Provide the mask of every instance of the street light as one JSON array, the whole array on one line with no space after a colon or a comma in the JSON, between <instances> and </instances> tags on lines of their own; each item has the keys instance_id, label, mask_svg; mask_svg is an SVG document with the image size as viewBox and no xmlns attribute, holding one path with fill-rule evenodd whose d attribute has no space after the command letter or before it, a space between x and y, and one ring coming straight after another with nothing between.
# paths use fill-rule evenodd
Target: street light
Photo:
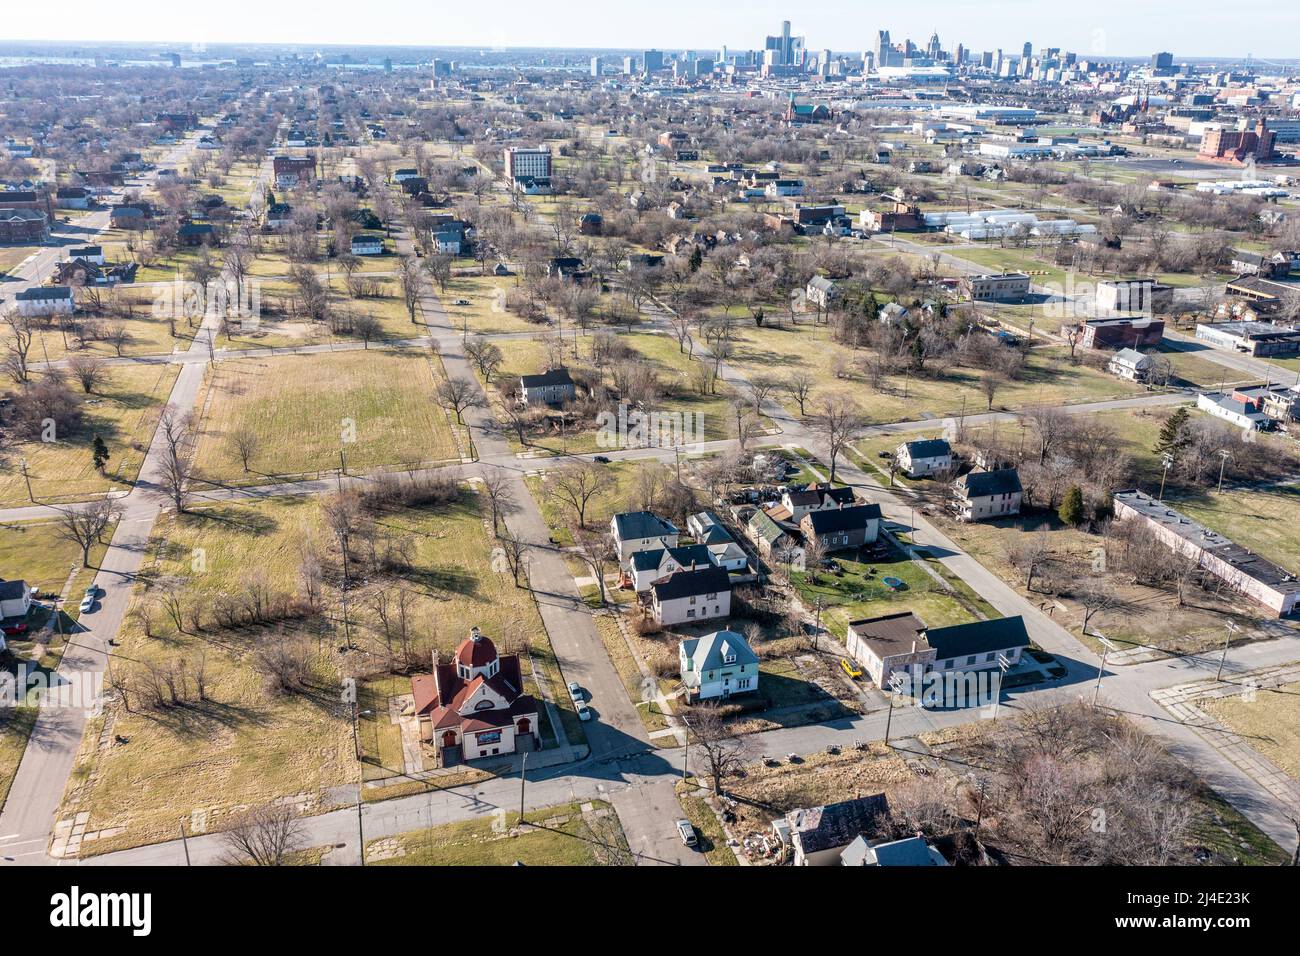
<instances>
[{"instance_id":1,"label":"street light","mask_svg":"<svg viewBox=\"0 0 1300 956\"><path fill-rule=\"evenodd\" d=\"M1218 453L1221 458L1221 463L1220 472L1218 480L1217 492L1221 494L1226 462L1231 454L1230 449L1220 449Z\"/></svg>"}]
</instances>

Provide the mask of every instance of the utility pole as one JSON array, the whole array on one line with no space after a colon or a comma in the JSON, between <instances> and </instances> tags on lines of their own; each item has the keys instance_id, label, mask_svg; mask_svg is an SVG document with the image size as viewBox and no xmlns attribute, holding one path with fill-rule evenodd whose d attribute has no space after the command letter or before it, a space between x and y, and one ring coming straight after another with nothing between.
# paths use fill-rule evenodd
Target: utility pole
<instances>
[{"instance_id":1,"label":"utility pole","mask_svg":"<svg viewBox=\"0 0 1300 956\"><path fill-rule=\"evenodd\" d=\"M1235 622L1229 622L1226 629L1225 641L1221 657L1216 674L1216 682L1221 682L1222 678L1222 674L1231 638L1238 628Z\"/></svg>"},{"instance_id":2,"label":"utility pole","mask_svg":"<svg viewBox=\"0 0 1300 956\"><path fill-rule=\"evenodd\" d=\"M521 786L520 795L519 822L521 827L525 824L525 799L526 777L526 766L528 754L525 752L522 757L521 768Z\"/></svg>"},{"instance_id":3,"label":"utility pole","mask_svg":"<svg viewBox=\"0 0 1300 956\"><path fill-rule=\"evenodd\" d=\"M27 492L29 497L29 501L34 502L34 497L32 491L28 469L28 464L25 457L21 459L21 469L26 485Z\"/></svg>"},{"instance_id":4,"label":"utility pole","mask_svg":"<svg viewBox=\"0 0 1300 956\"><path fill-rule=\"evenodd\" d=\"M1230 449L1220 449L1219 454L1221 458L1221 465L1217 488L1217 492L1221 494L1226 462L1230 455Z\"/></svg>"},{"instance_id":5,"label":"utility pole","mask_svg":"<svg viewBox=\"0 0 1300 956\"><path fill-rule=\"evenodd\" d=\"M365 867L364 837L363 831L361 788L365 785L361 784L359 787L357 806L357 815L359 846L359 858L361 867Z\"/></svg>"},{"instance_id":6,"label":"utility pole","mask_svg":"<svg viewBox=\"0 0 1300 956\"><path fill-rule=\"evenodd\" d=\"M188 848L187 835L184 822L184 818L181 818L179 825L180 834L183 846L186 865L188 867L192 865L190 855Z\"/></svg>"},{"instance_id":7,"label":"utility pole","mask_svg":"<svg viewBox=\"0 0 1300 956\"><path fill-rule=\"evenodd\" d=\"M686 729L686 733L685 738L686 740L683 761L682 775L683 783L688 779L689 773L688 769L689 765L690 730L688 721L682 717L682 722Z\"/></svg>"},{"instance_id":8,"label":"utility pole","mask_svg":"<svg viewBox=\"0 0 1300 956\"><path fill-rule=\"evenodd\" d=\"M1168 472L1173 463L1173 456L1166 454L1162 457L1163 469L1159 495L1158 500L1163 502L1163 494Z\"/></svg>"},{"instance_id":9,"label":"utility pole","mask_svg":"<svg viewBox=\"0 0 1300 956\"><path fill-rule=\"evenodd\" d=\"M1109 645L1104 644L1102 658L1100 663L1092 701L1092 705L1095 709L1097 705L1101 682L1105 667L1109 649Z\"/></svg>"},{"instance_id":10,"label":"utility pole","mask_svg":"<svg viewBox=\"0 0 1300 956\"><path fill-rule=\"evenodd\" d=\"M887 679L887 683L891 684L890 703L885 730L884 743L886 747L889 747L889 740L892 721L892 715L894 707L894 701L897 694L897 687L893 685L892 679Z\"/></svg>"}]
</instances>

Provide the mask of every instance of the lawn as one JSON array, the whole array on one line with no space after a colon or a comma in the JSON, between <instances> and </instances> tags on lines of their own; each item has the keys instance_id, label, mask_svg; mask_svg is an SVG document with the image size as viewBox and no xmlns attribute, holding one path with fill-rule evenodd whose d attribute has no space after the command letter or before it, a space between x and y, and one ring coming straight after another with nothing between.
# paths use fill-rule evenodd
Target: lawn
<instances>
[{"instance_id":1,"label":"lawn","mask_svg":"<svg viewBox=\"0 0 1300 956\"><path fill-rule=\"evenodd\" d=\"M518 278L511 276L456 276L449 281L445 291L439 293L439 299L448 317L450 325L457 330L467 329L469 334L511 332L537 332L547 329L552 323L539 324L527 321L505 308L506 295L518 284ZM458 305L458 300L465 300L469 305Z\"/></svg>"},{"instance_id":2,"label":"lawn","mask_svg":"<svg viewBox=\"0 0 1300 956\"><path fill-rule=\"evenodd\" d=\"M1284 567L1293 574L1300 574L1300 537L1297 533L1297 517L1300 513L1300 485L1293 484L1258 490L1226 489L1222 492L1207 492L1195 497L1170 499L1171 505L1198 522Z\"/></svg>"},{"instance_id":3,"label":"lawn","mask_svg":"<svg viewBox=\"0 0 1300 956\"><path fill-rule=\"evenodd\" d=\"M368 865L445 866L571 866L630 865L631 857L625 836L614 808L601 800L529 811L521 821L518 813L502 811L490 817L435 826L369 842L366 851Z\"/></svg>"},{"instance_id":4,"label":"lawn","mask_svg":"<svg viewBox=\"0 0 1300 956\"><path fill-rule=\"evenodd\" d=\"M98 724L88 731L62 814L89 811L91 832L121 827L95 841L94 853L173 836L179 818L190 820L196 832L213 829L231 807L287 797L308 813L352 800L362 771L355 759L345 676L382 680L364 702L404 689L383 670L394 641L385 637L373 606L380 589L408 593L412 656L426 662L436 648L444 660L476 624L505 652L521 652L526 691L537 694L536 675L545 671L550 688L562 691L563 681L532 598L504 573L494 571L477 495L466 491L456 501L431 508L402 509L380 517L380 532L410 543L409 569L384 582L368 581L349 590L348 628L344 628L337 584L340 563L318 499L297 497L215 506L179 518L167 516L155 527L141 585L137 589L113 659L135 692L128 692L129 711L118 701L106 710L113 734L102 747ZM239 598L254 583L278 593L297 594L303 549L311 543L321 553L325 572L322 617L291 618L273 625L231 627L219 622L213 610L223 597ZM266 684L265 654L278 645L303 651L309 674L303 690L273 694ZM183 663L190 692L179 705L146 707L140 694L150 667L160 672ZM188 620L181 632L165 611L166 594L207 615L198 629ZM206 701L192 691L200 663L206 673ZM377 744L374 765L395 760L393 748ZM375 736L363 721L359 734L367 757ZM145 636L143 609L152 608L154 637Z\"/></svg>"},{"instance_id":5,"label":"lawn","mask_svg":"<svg viewBox=\"0 0 1300 956\"><path fill-rule=\"evenodd\" d=\"M28 441L8 445L0 465L0 505L18 505L28 503L28 495L22 472L22 463L25 459L33 497L38 501L52 502L84 499L134 482L153 434L160 408L166 403L179 370L177 365L114 366L108 369L104 385L93 395L83 397L84 424L78 434L50 442ZM94 468L92 458L93 438L98 433L108 446L109 460L102 474Z\"/></svg>"},{"instance_id":6,"label":"lawn","mask_svg":"<svg viewBox=\"0 0 1300 956\"><path fill-rule=\"evenodd\" d=\"M195 469L206 479L221 482L262 482L273 476L323 472L338 468L342 449L349 472L361 472L381 466L458 459L460 454L448 415L433 400L434 390L443 373L440 361L425 352L376 349L297 356L255 357L222 360L208 373ZM251 429L258 445L245 473L230 436L241 429Z\"/></svg>"},{"instance_id":7,"label":"lawn","mask_svg":"<svg viewBox=\"0 0 1300 956\"><path fill-rule=\"evenodd\" d=\"M1275 688L1260 689L1254 692L1253 699L1240 695L1204 699L1198 703L1202 709L1220 721L1234 733L1247 738L1250 746L1286 772L1292 779L1300 781L1300 682Z\"/></svg>"},{"instance_id":8,"label":"lawn","mask_svg":"<svg viewBox=\"0 0 1300 956\"><path fill-rule=\"evenodd\" d=\"M923 567L892 547L888 554L880 560L855 561L847 552L831 555L843 572L820 571L815 576L798 570L791 575L801 601L810 610L815 609L820 598L823 606L822 623L835 637L844 640L849 621L911 610L930 627L940 627L1000 616L990 605L956 587L947 588L925 568L944 578L936 561L925 561ZM903 587L895 591L882 582L887 575L903 581Z\"/></svg>"}]
</instances>

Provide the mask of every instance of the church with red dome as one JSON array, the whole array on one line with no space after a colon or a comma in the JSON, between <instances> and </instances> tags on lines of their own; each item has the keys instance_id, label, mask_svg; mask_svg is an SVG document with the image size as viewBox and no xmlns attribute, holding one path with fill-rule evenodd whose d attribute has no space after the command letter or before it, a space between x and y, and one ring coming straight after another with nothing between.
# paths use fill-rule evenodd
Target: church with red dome
<instances>
[{"instance_id":1,"label":"church with red dome","mask_svg":"<svg viewBox=\"0 0 1300 956\"><path fill-rule=\"evenodd\" d=\"M519 658L516 654L499 655L493 642L474 626L469 637L458 646L451 662L441 663L435 653L433 673L413 676L412 687L421 740L435 748L438 766L451 766L468 760L539 749L538 703L534 697L524 693Z\"/></svg>"}]
</instances>

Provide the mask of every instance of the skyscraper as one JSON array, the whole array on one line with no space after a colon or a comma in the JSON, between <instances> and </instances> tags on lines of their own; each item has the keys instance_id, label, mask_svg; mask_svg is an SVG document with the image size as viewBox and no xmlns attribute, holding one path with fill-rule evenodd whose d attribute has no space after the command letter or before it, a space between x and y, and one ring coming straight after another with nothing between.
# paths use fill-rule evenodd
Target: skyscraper
<instances>
[{"instance_id":1,"label":"skyscraper","mask_svg":"<svg viewBox=\"0 0 1300 956\"><path fill-rule=\"evenodd\" d=\"M664 57L662 51L654 50L646 50L643 54L642 62L643 66L643 72L648 73L653 73L662 71L664 66Z\"/></svg>"}]
</instances>

